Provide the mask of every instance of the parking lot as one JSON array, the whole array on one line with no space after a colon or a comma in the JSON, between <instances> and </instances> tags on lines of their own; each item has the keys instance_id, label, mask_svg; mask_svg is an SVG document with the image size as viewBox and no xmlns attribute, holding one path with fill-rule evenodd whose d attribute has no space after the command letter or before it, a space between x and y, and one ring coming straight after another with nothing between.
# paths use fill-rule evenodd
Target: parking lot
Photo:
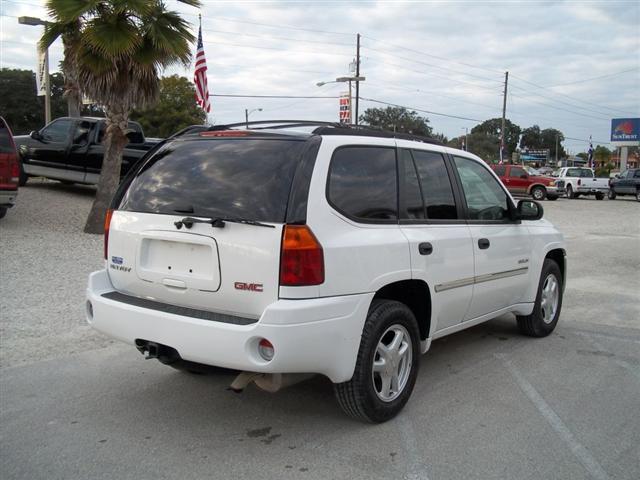
<instances>
[{"instance_id":1,"label":"parking lot","mask_svg":"<svg viewBox=\"0 0 640 480\"><path fill-rule=\"evenodd\" d=\"M544 202L545 216L563 231L568 241L569 276L560 323L554 334L541 340L519 336L512 316L506 316L434 342L431 351L422 358L416 388L405 410L395 419L382 425L366 425L352 421L337 407L330 382L319 377L271 395L251 387L239 395L226 390L232 376L185 374L144 358L132 347L114 342L92 331L84 322L84 290L88 273L102 266L102 238L81 233L95 189L35 179L19 191L18 204L0 223L0 439L0 469L3 479L85 479L254 478L356 479L389 478L418 479L640 479L640 204L630 197L599 201L589 198Z\"/></svg>"}]
</instances>

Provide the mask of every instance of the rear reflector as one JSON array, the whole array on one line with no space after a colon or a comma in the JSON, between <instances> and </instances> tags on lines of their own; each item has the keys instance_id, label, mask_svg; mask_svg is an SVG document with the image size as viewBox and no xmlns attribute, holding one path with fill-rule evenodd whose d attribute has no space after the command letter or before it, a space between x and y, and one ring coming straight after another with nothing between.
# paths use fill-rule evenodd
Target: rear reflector
<instances>
[{"instance_id":1,"label":"rear reflector","mask_svg":"<svg viewBox=\"0 0 640 480\"><path fill-rule=\"evenodd\" d=\"M324 260L322 247L309 227L305 225L300 226L294 225L285 225L282 242L280 273L280 286L305 286L318 285L324 283Z\"/></svg>"},{"instance_id":2,"label":"rear reflector","mask_svg":"<svg viewBox=\"0 0 640 480\"><path fill-rule=\"evenodd\" d=\"M113 210L109 208L106 212L105 216L104 229L104 259L107 260L108 256L108 247L109 231L111 220L113 214Z\"/></svg>"},{"instance_id":3,"label":"rear reflector","mask_svg":"<svg viewBox=\"0 0 640 480\"><path fill-rule=\"evenodd\" d=\"M274 348L272 344L268 339L262 338L259 342L258 346L258 350L259 354L264 360L269 361L273 359L275 353Z\"/></svg>"}]
</instances>

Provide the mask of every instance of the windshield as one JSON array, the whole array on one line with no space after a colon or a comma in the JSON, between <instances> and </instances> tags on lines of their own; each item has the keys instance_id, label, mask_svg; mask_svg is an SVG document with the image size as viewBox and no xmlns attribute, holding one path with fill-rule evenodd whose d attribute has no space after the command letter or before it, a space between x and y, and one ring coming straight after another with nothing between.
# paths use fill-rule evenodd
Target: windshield
<instances>
[{"instance_id":1,"label":"windshield","mask_svg":"<svg viewBox=\"0 0 640 480\"><path fill-rule=\"evenodd\" d=\"M214 140L177 141L164 146L148 161L132 181L119 206L123 210L158 214L185 215L216 218L237 218L278 223L285 221L286 209L294 173L305 141L285 139L221 139Z\"/></svg>"},{"instance_id":2,"label":"windshield","mask_svg":"<svg viewBox=\"0 0 640 480\"><path fill-rule=\"evenodd\" d=\"M536 176L541 175L541 173L537 170L531 167L525 167L525 169L529 175Z\"/></svg>"}]
</instances>

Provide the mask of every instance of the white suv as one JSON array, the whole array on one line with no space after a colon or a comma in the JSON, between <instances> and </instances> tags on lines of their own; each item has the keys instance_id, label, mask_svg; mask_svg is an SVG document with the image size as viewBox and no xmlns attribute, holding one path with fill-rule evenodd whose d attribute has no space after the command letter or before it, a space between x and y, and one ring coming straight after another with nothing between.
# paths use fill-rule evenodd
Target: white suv
<instances>
[{"instance_id":1,"label":"white suv","mask_svg":"<svg viewBox=\"0 0 640 480\"><path fill-rule=\"evenodd\" d=\"M493 172L476 156L411 136L318 122L264 122L269 128L235 129L236 125L196 129L159 145L124 180L107 215L105 238L105 269L91 274L87 291L87 318L93 328L137 347L142 353L176 367L194 369L201 364L242 371L234 383L240 389L251 380L271 391L306 374L325 374L335 385L336 398L348 415L374 423L390 419L403 408L413 389L421 356L434 340L512 311L523 334L539 337L551 334L559 318L566 275L565 246L562 234L542 218L542 206L528 199L516 204Z\"/></svg>"}]
</instances>

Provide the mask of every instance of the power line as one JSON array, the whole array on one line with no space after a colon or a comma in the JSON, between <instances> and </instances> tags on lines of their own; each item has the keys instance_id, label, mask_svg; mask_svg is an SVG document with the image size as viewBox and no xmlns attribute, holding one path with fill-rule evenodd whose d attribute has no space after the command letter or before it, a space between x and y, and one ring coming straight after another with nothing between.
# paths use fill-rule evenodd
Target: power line
<instances>
[{"instance_id":1,"label":"power line","mask_svg":"<svg viewBox=\"0 0 640 480\"><path fill-rule=\"evenodd\" d=\"M572 108L575 108L607 117L609 116L609 114L601 111L595 110L559 100L539 93L533 92L527 89L517 86L512 87L516 89L524 92L529 94L528 96L533 96L533 95L561 104L568 106ZM527 98L527 96L524 96L523 98Z\"/></svg>"},{"instance_id":2,"label":"power line","mask_svg":"<svg viewBox=\"0 0 640 480\"><path fill-rule=\"evenodd\" d=\"M482 122L483 120L453 115L422 109L414 107L406 106L388 102L386 102L370 98L360 97L360 100L391 106L424 113L458 119L469 121L478 122Z\"/></svg>"},{"instance_id":3,"label":"power line","mask_svg":"<svg viewBox=\"0 0 640 480\"><path fill-rule=\"evenodd\" d=\"M545 87L529 81L517 76L513 75L516 79L540 89L549 91L551 94L565 97L566 98L583 103L613 111L625 113L629 113L622 110L604 106L601 106L588 101L564 94L556 92L550 91L549 89L554 87Z\"/></svg>"},{"instance_id":4,"label":"power line","mask_svg":"<svg viewBox=\"0 0 640 480\"><path fill-rule=\"evenodd\" d=\"M543 102L538 101L522 96L516 95L512 95L517 98L521 98L534 103L552 108L556 110L568 112L581 117L587 117L596 119L601 120L609 120L605 117L598 117L584 113L571 110L553 105Z\"/></svg>"},{"instance_id":5,"label":"power line","mask_svg":"<svg viewBox=\"0 0 640 480\"><path fill-rule=\"evenodd\" d=\"M258 38L263 38L275 40L279 40L318 44L325 45L333 45L342 46L353 47L354 45L348 43L340 42L336 42L316 40L308 40L300 39L289 37L282 37L270 35L265 35L245 33L226 31L217 30L202 28L203 32L209 32L211 33L226 34L244 36Z\"/></svg>"},{"instance_id":6,"label":"power line","mask_svg":"<svg viewBox=\"0 0 640 480\"><path fill-rule=\"evenodd\" d=\"M412 59L388 52L382 51L374 48L368 47L368 51L369 50L386 55L391 55L395 58L409 62L415 63L437 69L451 72L482 80L498 83L502 83L500 81L488 77L480 76L468 73L463 72L453 69L436 65L418 60Z\"/></svg>"},{"instance_id":7,"label":"power line","mask_svg":"<svg viewBox=\"0 0 640 480\"><path fill-rule=\"evenodd\" d=\"M249 45L207 40L209 41L203 41L204 44L210 44L225 45L243 48L270 50L286 52L299 53L309 53L317 55L324 55L346 57L352 57L352 55L345 53L336 53L328 51L298 50L280 47L269 47L265 46Z\"/></svg>"},{"instance_id":8,"label":"power line","mask_svg":"<svg viewBox=\"0 0 640 480\"><path fill-rule=\"evenodd\" d=\"M576 138L564 136L565 139L579 141L579 142L590 143L594 142L600 144L608 144L612 143L610 141L594 140L589 140Z\"/></svg>"},{"instance_id":9,"label":"power line","mask_svg":"<svg viewBox=\"0 0 640 480\"><path fill-rule=\"evenodd\" d=\"M598 76L565 83L553 85L546 88L553 88L561 86L571 85L579 83L589 82L595 80L616 76L640 70L638 68L630 69L618 72Z\"/></svg>"},{"instance_id":10,"label":"power line","mask_svg":"<svg viewBox=\"0 0 640 480\"><path fill-rule=\"evenodd\" d=\"M375 42L386 44L390 47L398 49L402 49L421 55L449 62L458 64L460 65L483 70L502 75L503 72L496 70L491 69L453 60L447 58L434 55L423 52L406 47L390 44L381 40L376 39L372 37L363 35L363 38L367 38Z\"/></svg>"}]
</instances>

